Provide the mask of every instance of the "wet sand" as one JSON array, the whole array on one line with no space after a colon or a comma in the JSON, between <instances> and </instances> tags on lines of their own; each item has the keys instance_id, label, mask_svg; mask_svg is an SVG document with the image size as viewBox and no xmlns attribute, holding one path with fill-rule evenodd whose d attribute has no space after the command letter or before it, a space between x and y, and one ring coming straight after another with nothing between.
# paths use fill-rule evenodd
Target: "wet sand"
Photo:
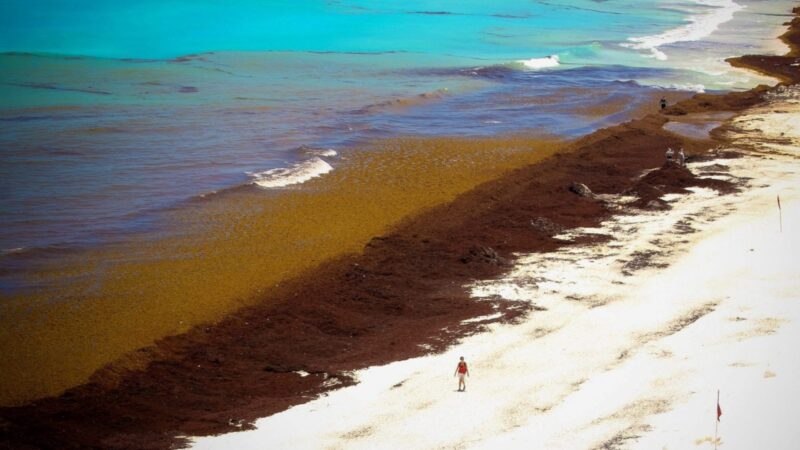
<instances>
[{"instance_id":1,"label":"wet sand","mask_svg":"<svg viewBox=\"0 0 800 450\"><path fill-rule=\"evenodd\" d=\"M91 383L71 389L56 398L41 400L25 407L0 409L0 442L14 448L168 448L190 435L208 435L247 428L256 419L308 401L326 391L354 383L351 371L438 351L494 323L512 323L544 313L534 304L493 297L477 302L471 296L470 283L507 274L516 253L543 253L605 241L609 236L589 233L564 240L562 232L578 228L595 228L618 212L603 196L636 194L630 205L643 211L664 209L664 193L683 193L692 186L724 192L736 191L736 185L723 179L701 178L671 165L662 166L665 146L686 147L691 162L706 158L706 152L726 143L726 136L713 132L710 140L694 140L665 131L662 126L674 115L720 111L739 112L762 102L765 88L722 96L700 95L642 119L592 133L550 159L482 185L447 204L438 206L373 239L360 254L345 256L283 286L270 302L248 307L215 325L198 327L127 356L125 361L95 373ZM800 79L794 58L772 59L758 67L758 57L745 57L766 74L779 67L781 76L794 83ZM587 185L597 195L581 196L569 189L576 181ZM786 42L797 48L796 34L789 34ZM630 267L649 264L645 254ZM736 156L731 151L716 156Z\"/></svg>"}]
</instances>

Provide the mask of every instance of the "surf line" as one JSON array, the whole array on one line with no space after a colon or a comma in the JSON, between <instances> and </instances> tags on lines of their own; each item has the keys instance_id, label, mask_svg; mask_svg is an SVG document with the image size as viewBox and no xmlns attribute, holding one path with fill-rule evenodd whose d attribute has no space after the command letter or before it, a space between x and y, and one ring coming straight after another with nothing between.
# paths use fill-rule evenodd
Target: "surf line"
<instances>
[{"instance_id":1,"label":"surf line","mask_svg":"<svg viewBox=\"0 0 800 450\"><path fill-rule=\"evenodd\" d=\"M669 58L659 47L680 42L696 41L711 35L723 24L733 19L735 13L746 7L731 0L697 0L697 5L705 7L710 7L708 11L703 13L696 13L689 16L685 25L668 30L660 34L628 38L628 42L619 44L623 47L650 52L648 56L664 61Z\"/></svg>"}]
</instances>

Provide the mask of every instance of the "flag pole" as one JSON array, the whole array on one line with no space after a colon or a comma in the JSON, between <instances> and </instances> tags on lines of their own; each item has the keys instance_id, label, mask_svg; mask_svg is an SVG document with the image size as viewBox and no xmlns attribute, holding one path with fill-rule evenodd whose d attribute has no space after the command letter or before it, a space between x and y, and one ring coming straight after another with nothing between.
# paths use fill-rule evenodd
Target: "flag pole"
<instances>
[{"instance_id":1,"label":"flag pole","mask_svg":"<svg viewBox=\"0 0 800 450\"><path fill-rule=\"evenodd\" d=\"M780 231L782 234L782 211L779 194L777 197L777 201L779 212Z\"/></svg>"},{"instance_id":2,"label":"flag pole","mask_svg":"<svg viewBox=\"0 0 800 450\"><path fill-rule=\"evenodd\" d=\"M714 447L715 450L717 450L718 442L718 427L720 414L719 413L719 398L720 394L718 388L717 397L717 410L715 416L716 416L715 425Z\"/></svg>"}]
</instances>

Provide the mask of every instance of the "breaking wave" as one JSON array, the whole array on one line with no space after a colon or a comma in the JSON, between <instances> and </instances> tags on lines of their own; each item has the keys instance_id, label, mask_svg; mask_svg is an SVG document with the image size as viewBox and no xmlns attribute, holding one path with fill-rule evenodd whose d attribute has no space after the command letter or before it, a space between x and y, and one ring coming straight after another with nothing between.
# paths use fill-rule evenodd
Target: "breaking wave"
<instances>
[{"instance_id":1,"label":"breaking wave","mask_svg":"<svg viewBox=\"0 0 800 450\"><path fill-rule=\"evenodd\" d=\"M324 148L314 147L306 145L302 145L292 150L292 153L300 157L306 158L311 157L334 157L338 155L337 151L329 148Z\"/></svg>"},{"instance_id":2,"label":"breaking wave","mask_svg":"<svg viewBox=\"0 0 800 450\"><path fill-rule=\"evenodd\" d=\"M265 188L276 188L288 186L296 184L300 184L332 171L333 167L325 161L318 157L314 157L287 168L280 168L272 169L261 172L248 173L253 179L253 184Z\"/></svg>"},{"instance_id":3,"label":"breaking wave","mask_svg":"<svg viewBox=\"0 0 800 450\"><path fill-rule=\"evenodd\" d=\"M517 64L521 64L525 69L531 69L535 70L539 69L556 67L560 65L559 57L556 55L551 55L546 57L540 58L533 58L526 60L520 60L516 61Z\"/></svg>"},{"instance_id":4,"label":"breaking wave","mask_svg":"<svg viewBox=\"0 0 800 450\"><path fill-rule=\"evenodd\" d=\"M677 28L671 29L657 35L629 38L627 43L619 44L625 47L637 50L643 50L649 52L648 56L661 60L668 60L667 55L659 48L663 46L676 43L700 40L711 35L723 24L733 19L735 13L745 7L732 0L698 0L699 4L704 7L703 12L691 15L688 19L688 23Z\"/></svg>"}]
</instances>

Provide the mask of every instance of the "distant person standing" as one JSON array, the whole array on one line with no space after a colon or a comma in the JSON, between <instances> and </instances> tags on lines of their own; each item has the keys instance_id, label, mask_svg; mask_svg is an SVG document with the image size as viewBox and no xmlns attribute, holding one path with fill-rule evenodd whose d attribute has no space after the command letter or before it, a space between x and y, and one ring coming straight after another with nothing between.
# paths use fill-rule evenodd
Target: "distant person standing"
<instances>
[{"instance_id":1,"label":"distant person standing","mask_svg":"<svg viewBox=\"0 0 800 450\"><path fill-rule=\"evenodd\" d=\"M660 104L661 110L665 109L667 105L667 101L663 96L660 100Z\"/></svg>"},{"instance_id":2,"label":"distant person standing","mask_svg":"<svg viewBox=\"0 0 800 450\"><path fill-rule=\"evenodd\" d=\"M674 152L671 148L668 148L665 154L667 162L673 162Z\"/></svg>"},{"instance_id":3,"label":"distant person standing","mask_svg":"<svg viewBox=\"0 0 800 450\"><path fill-rule=\"evenodd\" d=\"M466 363L463 356L461 356L453 376L458 376L458 380L459 382L458 387L458 391L461 392L465 391L466 388L465 383L465 377L469 375L469 371Z\"/></svg>"},{"instance_id":4,"label":"distant person standing","mask_svg":"<svg viewBox=\"0 0 800 450\"><path fill-rule=\"evenodd\" d=\"M682 149L681 147L678 153L678 162L680 166L685 167L686 165L686 159L684 151L683 147Z\"/></svg>"}]
</instances>

